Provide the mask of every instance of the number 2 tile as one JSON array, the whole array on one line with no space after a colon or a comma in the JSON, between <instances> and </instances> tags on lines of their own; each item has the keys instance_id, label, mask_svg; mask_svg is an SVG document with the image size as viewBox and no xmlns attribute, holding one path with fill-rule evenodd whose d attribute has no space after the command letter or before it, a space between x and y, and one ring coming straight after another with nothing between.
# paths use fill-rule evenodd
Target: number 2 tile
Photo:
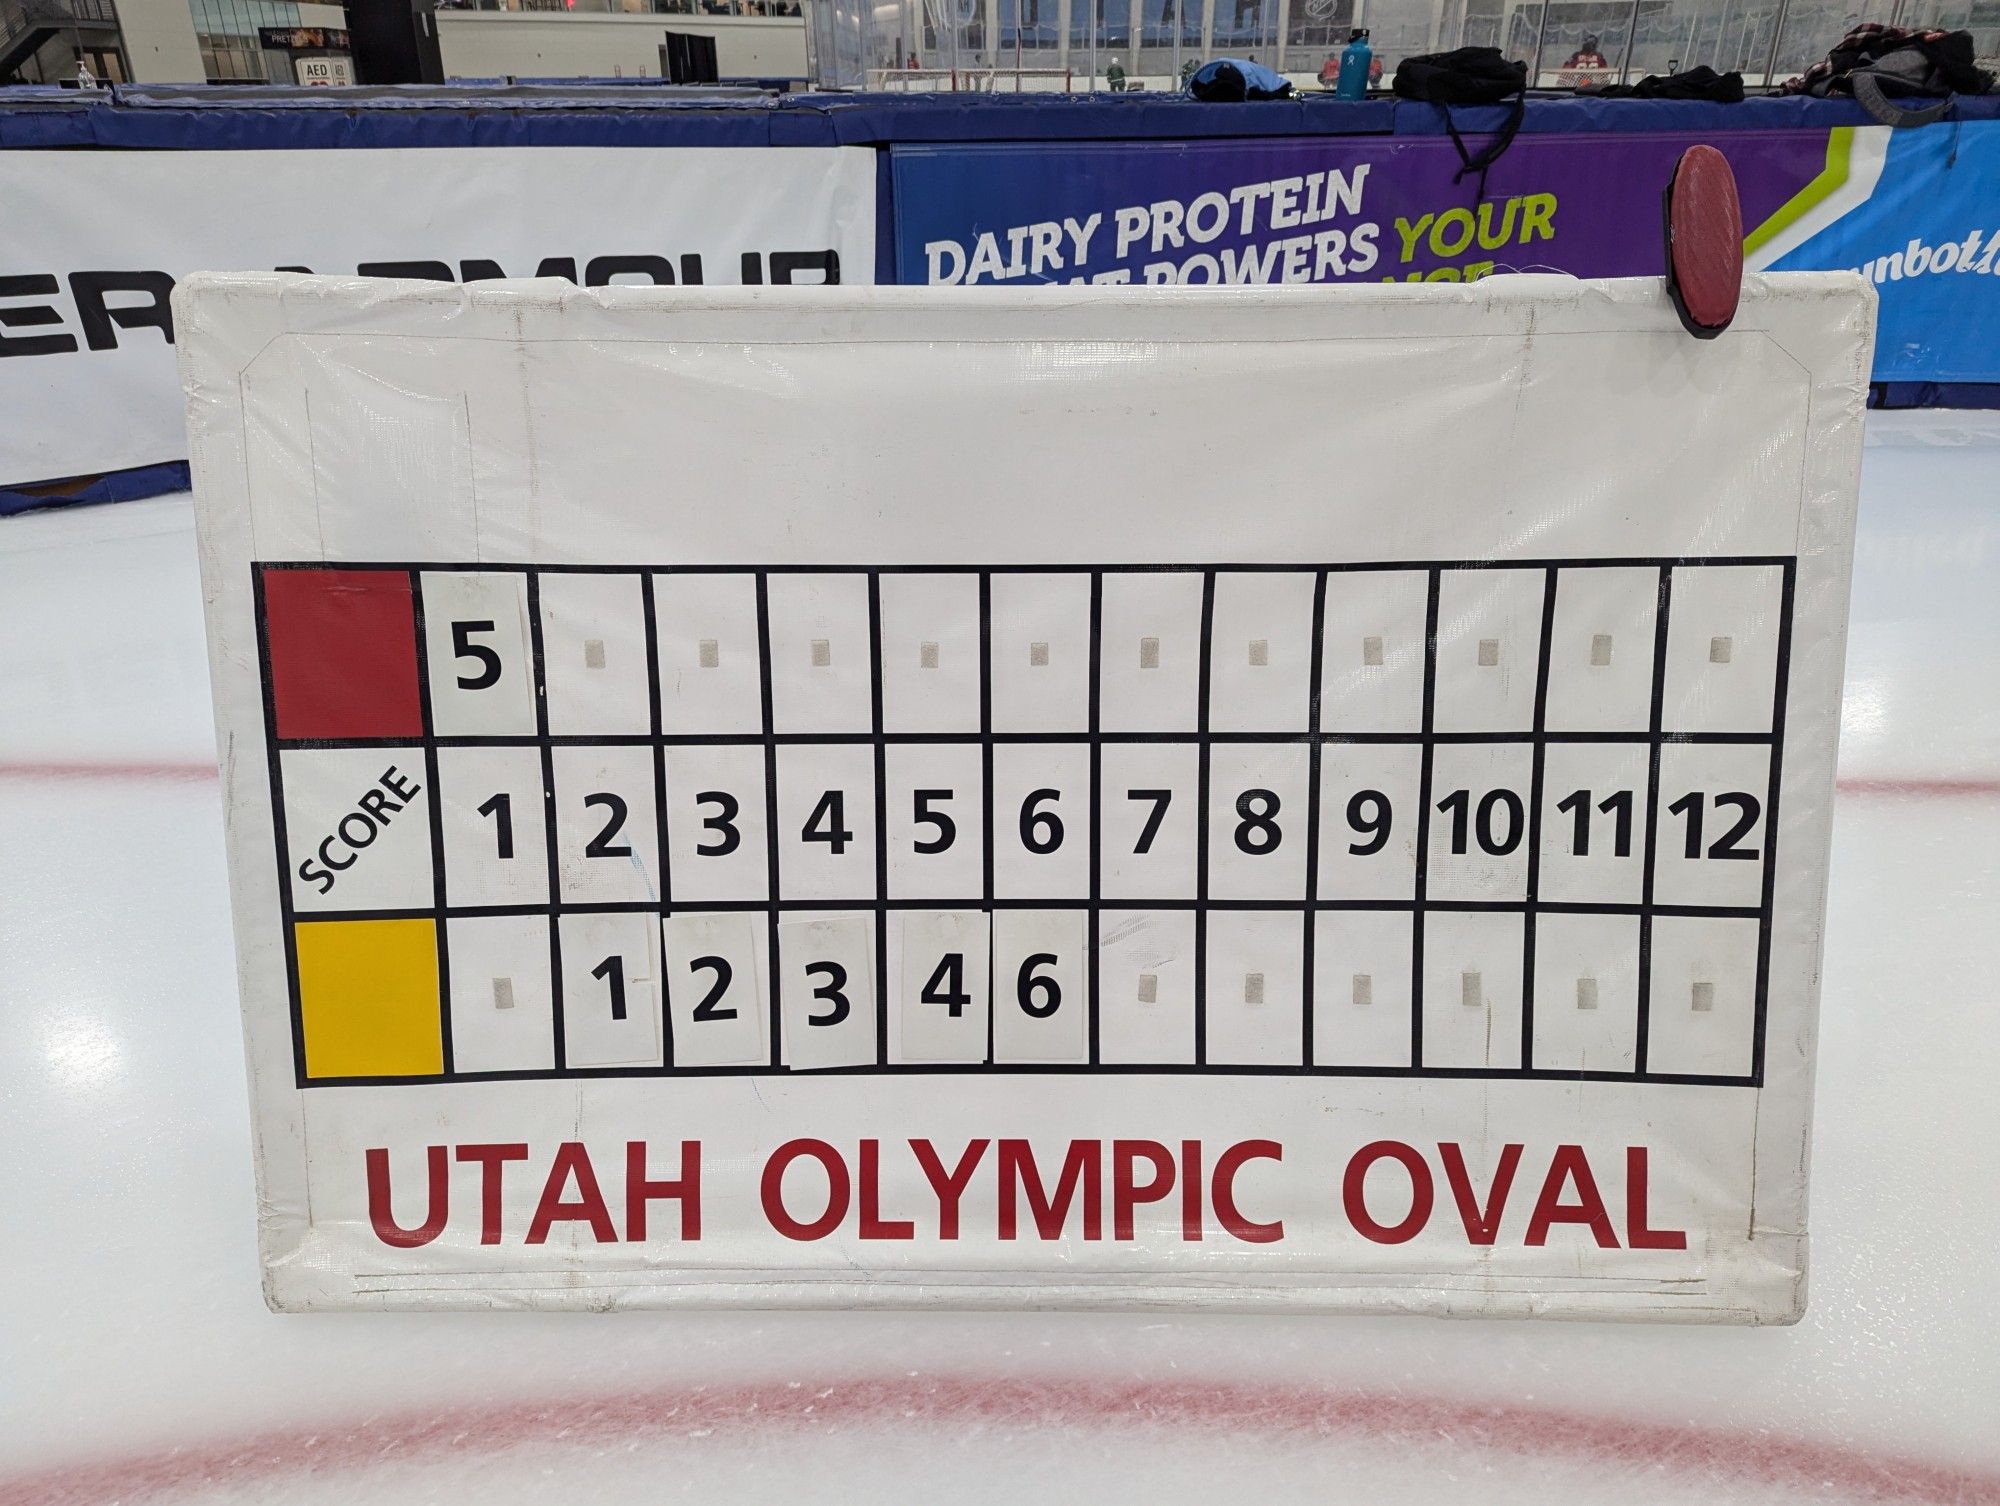
<instances>
[{"instance_id":1,"label":"number 2 tile","mask_svg":"<svg viewBox=\"0 0 2000 1506\"><path fill-rule=\"evenodd\" d=\"M562 745L553 750L559 895L566 903L659 901L663 898L658 860L653 750L633 745Z\"/></svg>"},{"instance_id":2,"label":"number 2 tile","mask_svg":"<svg viewBox=\"0 0 2000 1506\"><path fill-rule=\"evenodd\" d=\"M674 1061L677 1066L700 1067L759 1066L768 1064L769 971L767 918L762 912L695 912L670 913L663 925L665 961Z\"/></svg>"}]
</instances>

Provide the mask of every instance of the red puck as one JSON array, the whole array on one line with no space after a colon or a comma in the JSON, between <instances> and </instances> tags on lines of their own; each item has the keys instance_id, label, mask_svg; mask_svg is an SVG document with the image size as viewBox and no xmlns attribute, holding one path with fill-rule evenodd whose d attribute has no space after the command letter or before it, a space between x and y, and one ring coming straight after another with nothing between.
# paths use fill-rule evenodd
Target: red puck
<instances>
[{"instance_id":1,"label":"red puck","mask_svg":"<svg viewBox=\"0 0 2000 1506\"><path fill-rule=\"evenodd\" d=\"M1712 338L1731 325L1739 304L1744 266L1741 209L1734 175L1724 154L1710 146L1697 144L1683 152L1667 185L1664 200L1666 282L1669 295L1685 329L1698 338Z\"/></svg>"}]
</instances>

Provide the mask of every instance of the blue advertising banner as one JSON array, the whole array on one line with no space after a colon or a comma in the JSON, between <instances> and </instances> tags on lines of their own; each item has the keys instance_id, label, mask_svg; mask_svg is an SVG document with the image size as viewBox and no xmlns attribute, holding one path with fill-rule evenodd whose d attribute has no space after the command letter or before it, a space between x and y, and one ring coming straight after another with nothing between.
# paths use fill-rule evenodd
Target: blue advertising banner
<instances>
[{"instance_id":1,"label":"blue advertising banner","mask_svg":"<svg viewBox=\"0 0 2000 1506\"><path fill-rule=\"evenodd\" d=\"M1483 197L1446 137L1390 137L896 147L892 149L898 282L953 285L1035 282L1242 284L1368 280L1472 280L1498 270L1554 269L1595 276L1644 275L1662 271L1660 196L1680 153L1700 137L1678 134L1520 137L1491 169ZM1739 135L1725 142L1743 194L1746 223L1755 223L1793 201L1824 167L1827 132L1800 129Z\"/></svg>"},{"instance_id":2,"label":"blue advertising banner","mask_svg":"<svg viewBox=\"0 0 2000 1506\"><path fill-rule=\"evenodd\" d=\"M1872 279L1880 300L1874 371L1875 381L2000 382L2000 123L1968 121L1902 131L1878 126L1834 129L1830 134L1825 170L1790 204L1746 238L1752 266L1774 269L1855 269Z\"/></svg>"},{"instance_id":3,"label":"blue advertising banner","mask_svg":"<svg viewBox=\"0 0 2000 1506\"><path fill-rule=\"evenodd\" d=\"M1470 280L1502 270L1559 270L1582 276L1657 275L1661 270L1660 193L1681 151L1700 140L1724 150L1738 178L1750 265L1786 269L1861 269L1875 281L1882 306L1875 380L2000 382L2000 284L1973 281L2000 266L2000 122L1967 122L1900 131L1874 126L1738 132L1521 136L1491 169L1483 198L1448 140L1436 136L894 146L892 153L897 281L953 285L1028 283L1242 284L1370 280Z\"/></svg>"}]
</instances>

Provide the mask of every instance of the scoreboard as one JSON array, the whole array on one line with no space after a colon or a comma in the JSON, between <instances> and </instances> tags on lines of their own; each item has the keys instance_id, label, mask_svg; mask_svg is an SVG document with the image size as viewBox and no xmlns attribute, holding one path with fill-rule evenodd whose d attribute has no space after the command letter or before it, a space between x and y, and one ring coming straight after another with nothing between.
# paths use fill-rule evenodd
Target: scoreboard
<instances>
[{"instance_id":1,"label":"scoreboard","mask_svg":"<svg viewBox=\"0 0 2000 1506\"><path fill-rule=\"evenodd\" d=\"M1793 562L1713 558L1318 567L671 569L263 564L258 573L276 830L283 835L298 1083L643 1073L986 1069L1373 1073L1758 1082Z\"/></svg>"},{"instance_id":2,"label":"scoreboard","mask_svg":"<svg viewBox=\"0 0 2000 1506\"><path fill-rule=\"evenodd\" d=\"M1085 295L415 287L276 277L203 278L181 295L262 1186L268 1293L277 1307L728 1304L1215 1305L1789 1321L1804 1303L1804 1140L1869 303L1850 278L1753 278L1736 328L1697 347L1654 285L1525 278L1452 288ZM1608 437L1600 467L1561 463L1576 427Z\"/></svg>"}]
</instances>

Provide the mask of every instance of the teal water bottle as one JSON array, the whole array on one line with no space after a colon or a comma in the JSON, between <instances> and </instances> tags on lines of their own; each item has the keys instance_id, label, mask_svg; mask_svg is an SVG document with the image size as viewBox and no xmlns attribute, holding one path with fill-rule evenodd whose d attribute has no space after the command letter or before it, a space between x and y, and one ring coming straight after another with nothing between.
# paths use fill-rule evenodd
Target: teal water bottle
<instances>
[{"instance_id":1,"label":"teal water bottle","mask_svg":"<svg viewBox=\"0 0 2000 1506\"><path fill-rule=\"evenodd\" d=\"M1368 43L1369 31L1364 28L1355 28L1352 33L1350 42L1341 54L1336 91L1337 98L1361 101L1366 97L1373 60L1372 51Z\"/></svg>"}]
</instances>

